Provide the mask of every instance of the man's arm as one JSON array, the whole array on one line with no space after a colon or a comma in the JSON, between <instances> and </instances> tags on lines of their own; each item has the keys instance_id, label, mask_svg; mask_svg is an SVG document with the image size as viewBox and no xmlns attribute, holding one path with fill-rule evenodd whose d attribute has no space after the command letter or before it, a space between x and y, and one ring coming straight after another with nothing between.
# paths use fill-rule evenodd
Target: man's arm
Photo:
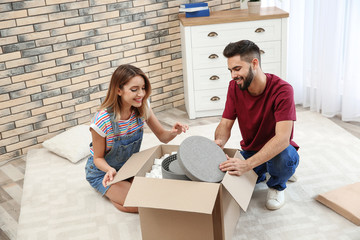
<instances>
[{"instance_id":1,"label":"man's arm","mask_svg":"<svg viewBox=\"0 0 360 240\"><path fill-rule=\"evenodd\" d=\"M230 137L231 135L231 130L234 123L234 120L226 119L227 118L222 118L218 126L215 131L215 143L222 148L223 148Z\"/></svg>"},{"instance_id":2,"label":"man's arm","mask_svg":"<svg viewBox=\"0 0 360 240\"><path fill-rule=\"evenodd\" d=\"M245 161L243 161L237 158L228 158L228 160L219 165L222 171L229 171L229 174L233 175L237 175L239 176L248 171L266 162L274 157L280 153L289 146L290 142L290 138L293 126L293 120L287 121L281 121L276 123L275 130L275 136L268 141L262 148L261 150Z\"/></svg>"}]
</instances>

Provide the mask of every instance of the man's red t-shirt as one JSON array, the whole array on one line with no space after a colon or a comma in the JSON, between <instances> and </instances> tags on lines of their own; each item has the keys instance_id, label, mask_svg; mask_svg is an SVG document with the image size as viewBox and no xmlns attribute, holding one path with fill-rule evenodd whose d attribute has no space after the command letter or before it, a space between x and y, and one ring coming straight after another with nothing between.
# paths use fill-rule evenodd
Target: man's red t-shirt
<instances>
[{"instance_id":1,"label":"man's red t-shirt","mask_svg":"<svg viewBox=\"0 0 360 240\"><path fill-rule=\"evenodd\" d=\"M260 96L251 96L247 90L240 90L235 81L236 80L231 80L228 88L227 99L222 117L227 119L234 120L238 118L239 127L243 138L240 143L242 149L248 151L259 151L275 134L275 126L276 122L287 120L296 120L296 113L292 86L287 82L272 74L265 74L267 79L265 90ZM298 149L299 147L296 143L292 141L293 135L293 129L289 140L291 145Z\"/></svg>"}]
</instances>

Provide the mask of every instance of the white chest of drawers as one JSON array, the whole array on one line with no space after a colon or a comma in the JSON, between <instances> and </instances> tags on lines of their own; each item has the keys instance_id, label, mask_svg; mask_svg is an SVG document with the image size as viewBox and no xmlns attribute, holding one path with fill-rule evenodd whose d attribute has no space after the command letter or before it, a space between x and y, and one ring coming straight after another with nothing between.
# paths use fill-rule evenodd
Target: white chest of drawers
<instances>
[{"instance_id":1,"label":"white chest of drawers","mask_svg":"<svg viewBox=\"0 0 360 240\"><path fill-rule=\"evenodd\" d=\"M260 14L248 14L247 10L236 10L213 12L210 13L210 17L192 18L186 18L181 14L179 15L180 21L182 52L184 88L185 105L190 119L200 117L221 115L224 109L226 99L228 84L231 79L231 76L227 66L227 59L222 55L223 50L228 43L246 39L253 41L258 45L262 52L261 59L261 66L264 72L276 74L284 79L286 75L287 31L287 20L288 14L282 10L274 7L262 8Z\"/></svg>"}]
</instances>

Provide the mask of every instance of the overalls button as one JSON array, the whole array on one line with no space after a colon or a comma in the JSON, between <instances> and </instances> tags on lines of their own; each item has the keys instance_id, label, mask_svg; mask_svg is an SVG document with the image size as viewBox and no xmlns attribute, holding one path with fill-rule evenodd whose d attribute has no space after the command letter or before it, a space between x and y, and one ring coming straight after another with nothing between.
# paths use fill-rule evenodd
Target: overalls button
<instances>
[{"instance_id":1,"label":"overalls button","mask_svg":"<svg viewBox=\"0 0 360 240\"><path fill-rule=\"evenodd\" d=\"M90 166L91 169L93 169L93 166Z\"/></svg>"}]
</instances>

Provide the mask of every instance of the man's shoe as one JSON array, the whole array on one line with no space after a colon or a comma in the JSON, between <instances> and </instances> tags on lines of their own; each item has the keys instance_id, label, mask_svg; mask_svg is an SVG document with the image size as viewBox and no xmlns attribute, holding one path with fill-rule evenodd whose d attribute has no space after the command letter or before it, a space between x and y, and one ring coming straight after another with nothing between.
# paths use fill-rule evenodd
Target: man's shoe
<instances>
[{"instance_id":1,"label":"man's shoe","mask_svg":"<svg viewBox=\"0 0 360 240\"><path fill-rule=\"evenodd\" d=\"M267 209L272 210L276 210L280 208L284 205L285 202L284 191L279 191L275 189L271 188L270 187L268 191L266 205Z\"/></svg>"}]
</instances>

